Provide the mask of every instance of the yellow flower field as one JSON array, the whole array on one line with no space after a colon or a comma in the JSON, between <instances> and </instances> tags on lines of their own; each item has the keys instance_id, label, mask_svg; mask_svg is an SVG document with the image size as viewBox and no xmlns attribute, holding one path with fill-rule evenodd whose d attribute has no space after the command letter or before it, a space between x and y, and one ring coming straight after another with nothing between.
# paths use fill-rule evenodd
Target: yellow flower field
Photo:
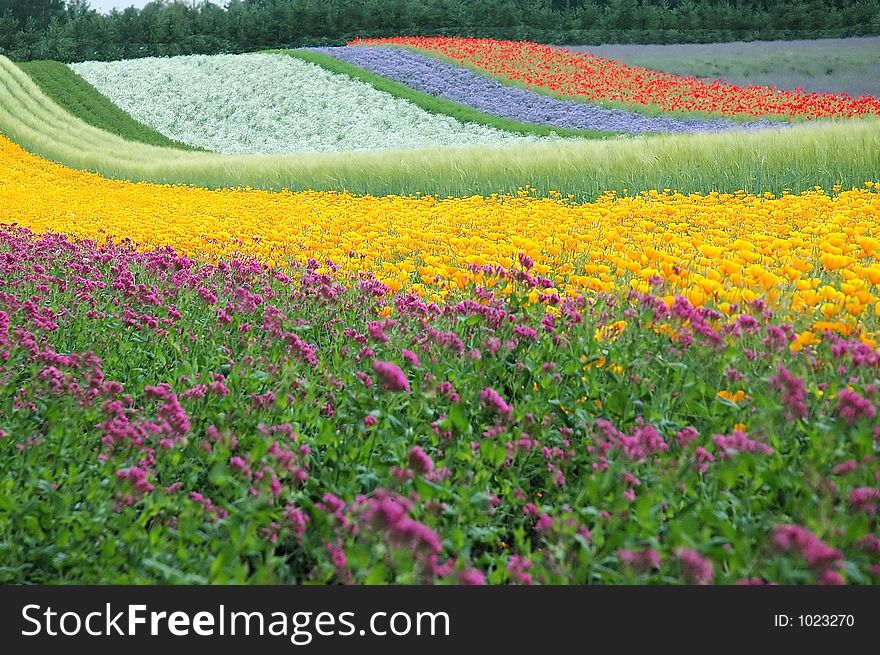
<instances>
[{"instance_id":1,"label":"yellow flower field","mask_svg":"<svg viewBox=\"0 0 880 655\"><path fill-rule=\"evenodd\" d=\"M725 312L730 304L762 297L785 311L815 314L816 327L845 330L876 325L880 279L880 184L832 194L819 190L799 195L693 194L651 191L632 197L604 196L594 203L577 204L564 197L538 198L527 195L437 199L432 197L377 197L318 192L276 193L252 190L215 190L114 181L45 161L0 138L0 211L5 218L28 228L102 240L128 237L144 246L169 245L186 254L214 258L240 252L272 264L289 259L330 258L351 273L371 270L394 289L409 288L431 297L481 275L468 271L469 264L518 266L518 253L527 253L536 263L533 273L550 278L560 292L630 288L647 291L650 278L663 278L670 294L681 293L697 306L710 301Z\"/></svg>"}]
</instances>

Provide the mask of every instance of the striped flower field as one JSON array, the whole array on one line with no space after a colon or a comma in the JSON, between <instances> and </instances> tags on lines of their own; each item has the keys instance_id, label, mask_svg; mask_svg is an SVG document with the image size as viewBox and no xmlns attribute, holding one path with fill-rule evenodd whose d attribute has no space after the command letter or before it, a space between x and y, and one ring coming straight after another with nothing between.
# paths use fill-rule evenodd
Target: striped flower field
<instances>
[{"instance_id":1,"label":"striped flower field","mask_svg":"<svg viewBox=\"0 0 880 655\"><path fill-rule=\"evenodd\" d=\"M846 94L806 93L759 86L741 87L719 81L709 83L696 79L624 64L585 53L535 43L441 37L400 37L388 39L356 40L351 45L391 45L428 53L474 68L499 79L545 92L592 102L618 104L648 112L703 112L725 116L748 118L766 116L807 119L876 115L880 110L880 100L869 96L853 98Z\"/></svg>"},{"instance_id":2,"label":"striped flower field","mask_svg":"<svg viewBox=\"0 0 880 655\"><path fill-rule=\"evenodd\" d=\"M705 92L670 75L667 103L620 82L619 106L599 106L581 83L594 71L574 55L534 44L402 39L316 51L341 67L285 53L81 64L60 75L56 65L0 65L0 511L0 562L0 583L630 584L876 584L880 579L880 348L880 151L869 137L875 99L807 98L721 85ZM769 143L806 154L777 163L816 176L794 188L737 188L738 175L765 180L766 158L720 161L730 181L685 191L651 183L653 167L699 167L692 140L722 144ZM457 179L456 193L434 193L415 175L400 175L400 192L375 192L397 164L420 157ZM597 148L630 163L599 175L561 154ZM566 175L541 179L529 151L555 162ZM571 80L551 94L537 71L548 66ZM354 190L342 181L345 170L364 170L366 188ZM328 162L320 191L305 177L315 162ZM470 174L485 157L502 168L477 180ZM188 174L211 166L218 184L197 184ZM256 169L274 184L231 183ZM726 134L656 136L682 127ZM609 63L619 81L635 70ZM206 79L186 88L184 71Z\"/></svg>"}]
</instances>

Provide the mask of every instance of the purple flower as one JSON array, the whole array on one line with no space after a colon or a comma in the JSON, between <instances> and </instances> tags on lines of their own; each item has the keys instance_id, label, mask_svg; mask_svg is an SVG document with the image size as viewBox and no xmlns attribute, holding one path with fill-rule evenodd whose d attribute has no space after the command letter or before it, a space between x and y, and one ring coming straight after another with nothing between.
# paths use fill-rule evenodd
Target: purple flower
<instances>
[{"instance_id":1,"label":"purple flower","mask_svg":"<svg viewBox=\"0 0 880 655\"><path fill-rule=\"evenodd\" d=\"M835 411L842 417L847 424L854 424L859 418L873 419L876 414L876 410L872 402L866 398L864 398L856 392L849 389L841 389L838 396L838 404Z\"/></svg>"},{"instance_id":2,"label":"purple flower","mask_svg":"<svg viewBox=\"0 0 880 655\"><path fill-rule=\"evenodd\" d=\"M459 573L458 578L459 583L463 585L474 586L481 586L486 584L486 579L484 574L478 570L473 568L469 568Z\"/></svg>"},{"instance_id":3,"label":"purple flower","mask_svg":"<svg viewBox=\"0 0 880 655\"><path fill-rule=\"evenodd\" d=\"M535 525L535 530L539 533L552 531L553 527L553 520L551 516L547 514L542 514L538 520Z\"/></svg>"},{"instance_id":4,"label":"purple flower","mask_svg":"<svg viewBox=\"0 0 880 655\"><path fill-rule=\"evenodd\" d=\"M621 549L617 551L617 555L621 562L634 568L637 572L642 573L648 572L652 569L659 570L662 565L662 558L657 552L650 548L645 547L642 551L636 551Z\"/></svg>"},{"instance_id":5,"label":"purple flower","mask_svg":"<svg viewBox=\"0 0 880 655\"><path fill-rule=\"evenodd\" d=\"M490 387L486 387L480 394L480 399L483 405L485 406L494 408L499 414L506 419L510 417L513 408L493 389Z\"/></svg>"},{"instance_id":6,"label":"purple flower","mask_svg":"<svg viewBox=\"0 0 880 655\"><path fill-rule=\"evenodd\" d=\"M393 392L399 392L401 391L409 393L411 390L410 384L406 375L397 365L392 362L382 361L375 358L372 362L372 367L374 371L378 376L384 388Z\"/></svg>"},{"instance_id":7,"label":"purple flower","mask_svg":"<svg viewBox=\"0 0 880 655\"><path fill-rule=\"evenodd\" d=\"M409 464L412 469L420 474L425 475L430 474L434 469L434 464L431 458L418 446L414 446L410 451L408 457Z\"/></svg>"},{"instance_id":8,"label":"purple flower","mask_svg":"<svg viewBox=\"0 0 880 655\"><path fill-rule=\"evenodd\" d=\"M779 525L774 528L771 537L772 543L777 550L788 552L800 555L815 572L822 573L832 567L841 563L843 559L842 553L822 541L811 532L799 525Z\"/></svg>"},{"instance_id":9,"label":"purple flower","mask_svg":"<svg viewBox=\"0 0 880 655\"><path fill-rule=\"evenodd\" d=\"M850 506L856 510L864 512L870 516L874 516L877 511L877 504L880 499L880 489L865 486L856 488L850 493L849 500Z\"/></svg>"},{"instance_id":10,"label":"purple flower","mask_svg":"<svg viewBox=\"0 0 880 655\"><path fill-rule=\"evenodd\" d=\"M302 537L310 518L301 510L290 504L285 506L284 515L297 537Z\"/></svg>"},{"instance_id":11,"label":"purple flower","mask_svg":"<svg viewBox=\"0 0 880 655\"><path fill-rule=\"evenodd\" d=\"M824 585L844 585L845 581L839 572L829 569L824 572L820 578L819 584Z\"/></svg>"},{"instance_id":12,"label":"purple flower","mask_svg":"<svg viewBox=\"0 0 880 655\"><path fill-rule=\"evenodd\" d=\"M240 472L249 479L253 476L251 468L244 459L238 456L232 456L229 461L229 465L232 470Z\"/></svg>"},{"instance_id":13,"label":"purple flower","mask_svg":"<svg viewBox=\"0 0 880 655\"><path fill-rule=\"evenodd\" d=\"M688 426L677 432L676 438L678 445L682 448L684 448L697 439L698 435L698 431L692 426Z\"/></svg>"},{"instance_id":14,"label":"purple flower","mask_svg":"<svg viewBox=\"0 0 880 655\"><path fill-rule=\"evenodd\" d=\"M714 462L715 460L714 456L701 446L698 446L695 451L694 455L695 465L697 469L700 473L706 473L708 469L708 465Z\"/></svg>"},{"instance_id":15,"label":"purple flower","mask_svg":"<svg viewBox=\"0 0 880 655\"><path fill-rule=\"evenodd\" d=\"M714 575L713 565L711 561L692 549L682 549L677 552L677 556L681 567L683 577L689 584L700 585L707 585L713 583Z\"/></svg>"},{"instance_id":16,"label":"purple flower","mask_svg":"<svg viewBox=\"0 0 880 655\"><path fill-rule=\"evenodd\" d=\"M833 467L832 473L836 475L846 474L855 471L857 467L857 463L855 459L850 459Z\"/></svg>"},{"instance_id":17,"label":"purple flower","mask_svg":"<svg viewBox=\"0 0 880 655\"><path fill-rule=\"evenodd\" d=\"M807 418L808 412L806 405L806 392L803 380L794 375L780 363L776 375L770 378L771 385L781 393L782 403L786 406L789 419L803 418Z\"/></svg>"},{"instance_id":18,"label":"purple flower","mask_svg":"<svg viewBox=\"0 0 880 655\"><path fill-rule=\"evenodd\" d=\"M132 467L128 469L123 469L116 472L117 478L126 480L130 482L134 490L142 494L151 492L154 487L147 481L147 471L138 467Z\"/></svg>"},{"instance_id":19,"label":"purple flower","mask_svg":"<svg viewBox=\"0 0 880 655\"><path fill-rule=\"evenodd\" d=\"M442 550L442 543L438 535L427 526L408 517L407 513L410 507L409 503L403 499L394 496L383 490L377 493L377 497L367 500L368 506L364 516L374 527L387 531L390 540L394 545L411 549L419 560L427 565L431 555L439 554Z\"/></svg>"},{"instance_id":20,"label":"purple flower","mask_svg":"<svg viewBox=\"0 0 880 655\"><path fill-rule=\"evenodd\" d=\"M277 497L282 492L282 487L280 482L276 474L272 473L270 481L270 491L273 497Z\"/></svg>"},{"instance_id":21,"label":"purple flower","mask_svg":"<svg viewBox=\"0 0 880 655\"><path fill-rule=\"evenodd\" d=\"M772 455L775 451L770 447L763 443L758 442L747 437L745 433L739 430L734 430L731 435L713 435L712 439L716 447L719 450L721 459L734 455L739 452L753 452L760 451L767 455Z\"/></svg>"},{"instance_id":22,"label":"purple flower","mask_svg":"<svg viewBox=\"0 0 880 655\"><path fill-rule=\"evenodd\" d=\"M404 348L401 352L402 356L415 367L419 367L420 361L417 355L412 351Z\"/></svg>"},{"instance_id":23,"label":"purple flower","mask_svg":"<svg viewBox=\"0 0 880 655\"><path fill-rule=\"evenodd\" d=\"M532 575L527 572L532 568L533 564L529 559L519 555L513 555L508 559L507 569L514 581L520 584L527 585L533 584L534 580Z\"/></svg>"}]
</instances>

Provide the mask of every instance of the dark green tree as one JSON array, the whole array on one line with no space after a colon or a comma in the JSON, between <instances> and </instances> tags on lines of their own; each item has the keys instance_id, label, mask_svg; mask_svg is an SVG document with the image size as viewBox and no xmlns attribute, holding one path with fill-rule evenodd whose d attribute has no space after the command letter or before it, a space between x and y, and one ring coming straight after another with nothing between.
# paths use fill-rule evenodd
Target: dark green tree
<instances>
[{"instance_id":1,"label":"dark green tree","mask_svg":"<svg viewBox=\"0 0 880 655\"><path fill-rule=\"evenodd\" d=\"M222 7L217 0L154 0L141 9L130 8L99 15L85 0L0 0L0 53L17 59L53 57L66 61L196 53L249 52L267 48L309 45L342 44L353 38L401 35L451 35L539 41L550 43L594 43L617 42L661 43L820 37L880 34L880 0L345 0L226 0Z\"/></svg>"}]
</instances>

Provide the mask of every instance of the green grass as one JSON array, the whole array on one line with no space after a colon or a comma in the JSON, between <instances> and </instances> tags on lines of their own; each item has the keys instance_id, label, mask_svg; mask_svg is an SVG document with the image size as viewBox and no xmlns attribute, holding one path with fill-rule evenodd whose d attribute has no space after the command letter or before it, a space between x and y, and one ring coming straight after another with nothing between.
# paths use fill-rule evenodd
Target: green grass
<instances>
[{"instance_id":1,"label":"green grass","mask_svg":"<svg viewBox=\"0 0 880 655\"><path fill-rule=\"evenodd\" d=\"M485 113L456 102L430 95L325 54L306 50L268 50L267 53L288 55L319 66L333 73L344 75L371 85L378 90L407 101L430 113L450 116L458 121L478 124L504 131L528 135L543 136L555 135L563 137L574 137L594 139L606 138L616 136L621 133L592 130L577 130L523 122Z\"/></svg>"},{"instance_id":2,"label":"green grass","mask_svg":"<svg viewBox=\"0 0 880 655\"><path fill-rule=\"evenodd\" d=\"M247 187L270 190L350 191L357 194L462 196L514 192L520 187L533 187L539 195L554 190L586 201L610 190L633 193L644 190L670 188L684 192L737 191L763 192L804 191L818 185L828 189L837 183L847 188L880 178L880 120L868 119L799 125L779 130L692 135L661 135L626 139L570 140L496 147L428 148L419 150L345 153L306 153L290 155L225 155L166 148L133 142L87 124L57 105L22 71L6 58L0 58L0 131L26 149L45 158L78 169L97 172L114 179L196 185L210 188Z\"/></svg>"},{"instance_id":3,"label":"green grass","mask_svg":"<svg viewBox=\"0 0 880 655\"><path fill-rule=\"evenodd\" d=\"M175 141L136 120L126 112L115 105L84 79L63 63L55 61L31 61L18 64L42 90L47 95L74 116L95 127L102 129L126 139L152 145L179 148L187 150L198 150L198 148Z\"/></svg>"}]
</instances>

